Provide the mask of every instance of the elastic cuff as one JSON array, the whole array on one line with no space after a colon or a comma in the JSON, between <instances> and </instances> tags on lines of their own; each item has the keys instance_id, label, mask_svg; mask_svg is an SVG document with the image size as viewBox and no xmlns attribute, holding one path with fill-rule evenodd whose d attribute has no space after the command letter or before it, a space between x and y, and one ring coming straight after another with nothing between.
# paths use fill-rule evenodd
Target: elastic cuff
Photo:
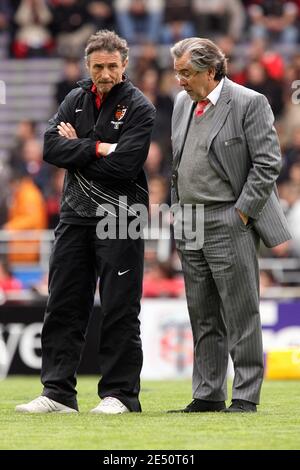
<instances>
[{"instance_id":1,"label":"elastic cuff","mask_svg":"<svg viewBox=\"0 0 300 470\"><path fill-rule=\"evenodd\" d=\"M95 150L96 158L100 158L101 156L99 149L99 146L101 142L99 141L96 142Z\"/></svg>"}]
</instances>

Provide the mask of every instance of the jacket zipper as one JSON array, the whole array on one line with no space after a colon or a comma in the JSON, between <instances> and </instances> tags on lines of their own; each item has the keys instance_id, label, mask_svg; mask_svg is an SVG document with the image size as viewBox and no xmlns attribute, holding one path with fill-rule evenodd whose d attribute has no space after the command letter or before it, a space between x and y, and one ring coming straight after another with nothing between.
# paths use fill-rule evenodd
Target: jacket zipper
<instances>
[{"instance_id":1,"label":"jacket zipper","mask_svg":"<svg viewBox=\"0 0 300 470\"><path fill-rule=\"evenodd\" d=\"M91 212L91 202L92 194L93 182L91 179L89 182L89 196L88 211L89 214L92 215Z\"/></svg>"}]
</instances>

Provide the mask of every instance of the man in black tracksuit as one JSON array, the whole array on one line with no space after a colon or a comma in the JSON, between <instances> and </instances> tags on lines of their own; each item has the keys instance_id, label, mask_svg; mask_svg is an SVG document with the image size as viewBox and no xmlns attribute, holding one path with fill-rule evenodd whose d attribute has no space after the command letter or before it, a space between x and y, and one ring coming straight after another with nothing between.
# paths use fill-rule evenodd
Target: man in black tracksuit
<instances>
[{"instance_id":1,"label":"man in black tracksuit","mask_svg":"<svg viewBox=\"0 0 300 470\"><path fill-rule=\"evenodd\" d=\"M143 238L133 239L104 239L96 234L100 208L103 214L111 213L117 224L120 216L126 213L131 221L136 212L129 207L136 203L148 205L147 182L142 168L148 153L155 112L154 107L138 89L134 87L124 74L127 63L128 48L125 41L112 32L104 30L97 33L89 39L86 50L87 67L91 78L79 82L80 87L73 90L67 95L45 133L44 159L49 163L66 169L59 224L55 231L55 241L50 261L49 284L49 296L42 334L42 382L44 386L42 396L27 404L17 406L17 411L38 413L51 412L74 412L78 409L76 397L76 373L79 366L89 319L92 311L97 280L99 275L101 307L100 354L101 378L97 389L102 402L91 412L112 414L141 410L139 396L142 359L139 318L143 270Z\"/></svg>"}]
</instances>

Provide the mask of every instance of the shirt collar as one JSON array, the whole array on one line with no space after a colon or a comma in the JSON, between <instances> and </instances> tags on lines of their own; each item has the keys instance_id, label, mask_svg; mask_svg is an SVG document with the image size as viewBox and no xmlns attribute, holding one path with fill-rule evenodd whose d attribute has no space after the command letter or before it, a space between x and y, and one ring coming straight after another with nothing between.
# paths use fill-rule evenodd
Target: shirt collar
<instances>
[{"instance_id":1,"label":"shirt collar","mask_svg":"<svg viewBox=\"0 0 300 470\"><path fill-rule=\"evenodd\" d=\"M221 80L215 88L211 91L207 97L212 104L215 105L216 105L221 93L224 81L224 78L221 79Z\"/></svg>"},{"instance_id":2,"label":"shirt collar","mask_svg":"<svg viewBox=\"0 0 300 470\"><path fill-rule=\"evenodd\" d=\"M94 93L96 95L100 96L101 99L101 97L98 92L96 85L93 83L91 89L92 93Z\"/></svg>"},{"instance_id":3,"label":"shirt collar","mask_svg":"<svg viewBox=\"0 0 300 470\"><path fill-rule=\"evenodd\" d=\"M95 103L98 110L100 109L101 105L104 100L104 98L99 95L96 85L95 86L94 82L91 88L92 93L95 95Z\"/></svg>"}]
</instances>

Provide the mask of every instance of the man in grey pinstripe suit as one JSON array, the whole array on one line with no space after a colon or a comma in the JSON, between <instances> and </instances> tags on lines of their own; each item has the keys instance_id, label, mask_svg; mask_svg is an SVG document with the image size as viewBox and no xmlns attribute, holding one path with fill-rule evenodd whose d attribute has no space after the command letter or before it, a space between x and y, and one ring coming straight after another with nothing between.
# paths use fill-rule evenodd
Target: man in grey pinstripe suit
<instances>
[{"instance_id":1,"label":"man in grey pinstripe suit","mask_svg":"<svg viewBox=\"0 0 300 470\"><path fill-rule=\"evenodd\" d=\"M281 166L281 154L277 135L273 125L274 117L266 97L233 82L226 77L226 59L222 51L209 39L191 38L179 42L171 49L176 74L184 90L177 95L172 120L173 164L172 187L172 203L204 206L204 243L194 249L182 239L176 241L184 272L187 300L194 342L193 399L181 412L225 411L230 412L255 412L259 401L263 375L263 359L261 327L259 309L259 274L257 253L260 239L270 248L291 238L284 215L279 203L275 182L279 174ZM234 376L231 407L225 408L228 353L234 363Z\"/></svg>"}]
</instances>

